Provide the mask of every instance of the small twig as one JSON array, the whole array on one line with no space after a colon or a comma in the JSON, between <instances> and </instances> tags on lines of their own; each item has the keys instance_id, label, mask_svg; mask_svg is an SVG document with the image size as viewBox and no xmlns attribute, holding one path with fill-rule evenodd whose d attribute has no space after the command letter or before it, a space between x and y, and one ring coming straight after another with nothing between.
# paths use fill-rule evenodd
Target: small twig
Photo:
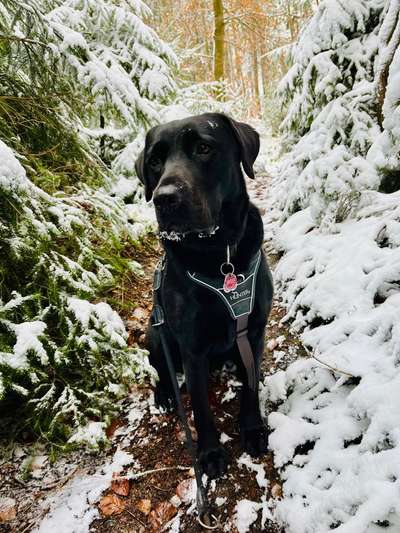
<instances>
[{"instance_id":1,"label":"small twig","mask_svg":"<svg viewBox=\"0 0 400 533\"><path fill-rule=\"evenodd\" d=\"M125 511L131 515L134 519L146 529L146 525L138 518L128 509L125 508Z\"/></svg>"},{"instance_id":2,"label":"small twig","mask_svg":"<svg viewBox=\"0 0 400 533\"><path fill-rule=\"evenodd\" d=\"M323 361L322 361L314 355L312 355L312 358L319 362L321 364L327 367L333 371L339 373L340 373L349 377L353 378L357 377L355 376L354 375L339 369Z\"/></svg>"},{"instance_id":3,"label":"small twig","mask_svg":"<svg viewBox=\"0 0 400 533\"><path fill-rule=\"evenodd\" d=\"M163 467L156 469L149 470L141 473L135 474L131 477L132 480L136 480L150 474L156 473L164 471L175 470L189 470L192 468L190 467L186 467L178 465L179 466L167 467Z\"/></svg>"},{"instance_id":4,"label":"small twig","mask_svg":"<svg viewBox=\"0 0 400 533\"><path fill-rule=\"evenodd\" d=\"M50 48L50 46L46 43L36 40L24 37L20 37L15 35L5 35L1 34L0 36L0 40L3 41L13 41L20 42L28 44L32 44L41 46L45 48Z\"/></svg>"},{"instance_id":5,"label":"small twig","mask_svg":"<svg viewBox=\"0 0 400 533\"><path fill-rule=\"evenodd\" d=\"M24 529L19 532L20 533L25 533L33 530L33 526L37 525L38 521L41 521L42 519L48 511L41 511L39 517L29 520L27 524L24 528Z\"/></svg>"},{"instance_id":6,"label":"small twig","mask_svg":"<svg viewBox=\"0 0 400 533\"><path fill-rule=\"evenodd\" d=\"M333 371L347 376L351 378L355 378L356 376L345 371L339 369L319 359L317 356L310 352L310 351L304 344L303 346L304 348L310 357L314 359L321 364L327 367Z\"/></svg>"},{"instance_id":7,"label":"small twig","mask_svg":"<svg viewBox=\"0 0 400 533\"><path fill-rule=\"evenodd\" d=\"M42 487L41 486L41 490L49 490L51 489L59 486L60 488L64 486L71 477L75 474L78 469L78 466L74 468L63 478L56 481L48 484Z\"/></svg>"},{"instance_id":8,"label":"small twig","mask_svg":"<svg viewBox=\"0 0 400 533\"><path fill-rule=\"evenodd\" d=\"M34 522L35 521L29 521L25 527L20 533L24 533L32 529L29 529L33 526Z\"/></svg>"},{"instance_id":9,"label":"small twig","mask_svg":"<svg viewBox=\"0 0 400 533\"><path fill-rule=\"evenodd\" d=\"M150 486L162 492L169 493L170 491L171 490L165 489L164 489L156 485L150 484Z\"/></svg>"}]
</instances>

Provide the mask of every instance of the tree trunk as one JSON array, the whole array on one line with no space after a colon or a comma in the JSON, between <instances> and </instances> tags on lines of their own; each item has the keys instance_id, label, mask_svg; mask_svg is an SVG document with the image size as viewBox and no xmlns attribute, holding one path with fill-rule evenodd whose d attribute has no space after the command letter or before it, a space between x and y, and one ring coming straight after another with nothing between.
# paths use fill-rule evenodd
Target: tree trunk
<instances>
[{"instance_id":1,"label":"tree trunk","mask_svg":"<svg viewBox=\"0 0 400 533\"><path fill-rule=\"evenodd\" d=\"M257 47L255 43L253 43L252 59L253 61L253 76L254 98L254 112L257 116L259 114L261 105L260 104L259 78L259 69L257 53Z\"/></svg>"},{"instance_id":2,"label":"tree trunk","mask_svg":"<svg viewBox=\"0 0 400 533\"><path fill-rule=\"evenodd\" d=\"M387 46L388 51L385 55L385 61L380 67L377 88L377 114L378 122L381 128L383 127L384 114L383 113L383 107L385 99L389 73L389 69L394 57L395 53L400 45L400 9L399 9L388 37Z\"/></svg>"},{"instance_id":3,"label":"tree trunk","mask_svg":"<svg viewBox=\"0 0 400 533\"><path fill-rule=\"evenodd\" d=\"M224 78L224 50L225 44L224 40L225 28L224 15L223 8L223 4L222 0L213 0L214 12L215 27L214 36L214 77L215 81L222 81Z\"/></svg>"}]
</instances>

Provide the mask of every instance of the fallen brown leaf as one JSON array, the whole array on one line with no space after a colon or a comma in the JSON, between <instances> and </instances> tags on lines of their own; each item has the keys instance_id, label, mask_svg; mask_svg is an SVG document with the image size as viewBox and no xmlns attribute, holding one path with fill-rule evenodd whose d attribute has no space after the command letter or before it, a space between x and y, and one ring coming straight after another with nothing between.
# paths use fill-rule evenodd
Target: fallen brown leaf
<instances>
[{"instance_id":1,"label":"fallen brown leaf","mask_svg":"<svg viewBox=\"0 0 400 533\"><path fill-rule=\"evenodd\" d=\"M16 517L16 500L12 498L7 497L3 497L1 498L0 499L0 523L5 522L12 520Z\"/></svg>"},{"instance_id":2,"label":"fallen brown leaf","mask_svg":"<svg viewBox=\"0 0 400 533\"><path fill-rule=\"evenodd\" d=\"M177 508L168 501L164 501L159 503L151 512L149 516L149 521L153 532L157 532L160 531L161 527L175 516L177 512Z\"/></svg>"},{"instance_id":3,"label":"fallen brown leaf","mask_svg":"<svg viewBox=\"0 0 400 533\"><path fill-rule=\"evenodd\" d=\"M99 507L101 511L104 516L110 516L122 513L125 509L125 501L121 500L116 494L110 494L105 496L100 500Z\"/></svg>"},{"instance_id":4,"label":"fallen brown leaf","mask_svg":"<svg viewBox=\"0 0 400 533\"><path fill-rule=\"evenodd\" d=\"M179 497L184 503L188 503L192 500L193 490L193 484L196 482L192 479L185 479L179 483L176 489L176 493Z\"/></svg>"},{"instance_id":5,"label":"fallen brown leaf","mask_svg":"<svg viewBox=\"0 0 400 533\"><path fill-rule=\"evenodd\" d=\"M150 512L151 510L152 504L150 499L140 499L135 505L137 509L145 515L147 516Z\"/></svg>"},{"instance_id":6,"label":"fallen brown leaf","mask_svg":"<svg viewBox=\"0 0 400 533\"><path fill-rule=\"evenodd\" d=\"M274 499L281 499L282 497L282 486L277 483L276 483L272 486L271 490L271 494Z\"/></svg>"},{"instance_id":7,"label":"fallen brown leaf","mask_svg":"<svg viewBox=\"0 0 400 533\"><path fill-rule=\"evenodd\" d=\"M117 429L123 425L122 421L118 419L114 419L106 429L106 435L109 439L112 438L112 437Z\"/></svg>"},{"instance_id":8,"label":"fallen brown leaf","mask_svg":"<svg viewBox=\"0 0 400 533\"><path fill-rule=\"evenodd\" d=\"M111 490L116 494L122 496L127 496L129 495L130 487L130 483L129 479L122 477L118 477L114 478L111 484Z\"/></svg>"}]
</instances>

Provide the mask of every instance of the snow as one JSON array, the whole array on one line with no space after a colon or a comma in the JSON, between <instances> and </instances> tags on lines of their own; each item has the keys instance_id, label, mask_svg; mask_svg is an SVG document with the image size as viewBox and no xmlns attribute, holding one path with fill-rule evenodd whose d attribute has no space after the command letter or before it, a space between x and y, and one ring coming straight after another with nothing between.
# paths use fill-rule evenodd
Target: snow
<instances>
[{"instance_id":1,"label":"snow","mask_svg":"<svg viewBox=\"0 0 400 533\"><path fill-rule=\"evenodd\" d=\"M278 411L272 412L268 419L272 431L269 442L276 466L283 469L284 497L277 505L277 516L287 527L289 533L325 533L334 523L341 524L339 531L371 531L372 523L389 520L389 531L396 531L400 509L398 494L400 487L398 466L400 458L400 416L395 406L400 402L398 362L400 335L398 312L400 301L398 286L400 257L398 243L399 194L386 195L376 192L362 193L357 218L338 223L332 235L310 225L310 209L296 212L277 230L275 245L286 253L276 268L274 278L294 329L302 332L302 340L321 361L333 367L333 371L321 368L318 362L311 359L297 361L286 370L265 378L261 395L262 401L283 402ZM357 381L353 384L347 374L355 376ZM300 447L311 448L303 454ZM323 324L312 324L317 318Z\"/></svg>"},{"instance_id":2,"label":"snow","mask_svg":"<svg viewBox=\"0 0 400 533\"><path fill-rule=\"evenodd\" d=\"M0 187L3 188L18 190L19 184L27 182L25 171L15 156L12 150L0 139Z\"/></svg>"},{"instance_id":3,"label":"snow","mask_svg":"<svg viewBox=\"0 0 400 533\"><path fill-rule=\"evenodd\" d=\"M359 1L347 3L328 0L320 4L294 51L294 64L279 88L288 99L288 113L283 125L285 146L289 151L279 164L268 168L272 181L262 204L266 237L272 238L271 248L283 255L274 271L276 293L287 313L284 319L295 333L299 333L311 356L291 363L288 368L264 379L260 395L264 410L273 403L267 420L271 429L269 445L283 480L283 499L277 503L276 514L288 533L365 532L398 532L400 523L399 476L400 453L399 372L400 336L399 318L400 298L400 191L386 193L377 191L382 179L389 170L399 175L399 91L400 53L386 37L399 35L400 27L393 14L399 12L399 2ZM383 108L384 119L381 130L377 123L375 112L377 75L390 51L393 55ZM347 68L353 68L354 76L349 77Z\"/></svg>"},{"instance_id":4,"label":"snow","mask_svg":"<svg viewBox=\"0 0 400 533\"><path fill-rule=\"evenodd\" d=\"M260 488L266 489L268 486L268 481L265 476L265 471L263 465L253 462L251 458L247 453L243 453L237 461L240 466L242 465L247 467L250 470L256 472L256 480Z\"/></svg>"},{"instance_id":5,"label":"snow","mask_svg":"<svg viewBox=\"0 0 400 533\"><path fill-rule=\"evenodd\" d=\"M48 361L48 357L45 349L42 343L39 339L43 334L47 326L44 322L38 321L33 321L10 325L10 329L12 329L16 337L16 341L13 350L13 355L6 359L8 365L12 368L24 368L28 366L28 356L30 352L35 353L39 358L42 364L46 364Z\"/></svg>"},{"instance_id":6,"label":"snow","mask_svg":"<svg viewBox=\"0 0 400 533\"><path fill-rule=\"evenodd\" d=\"M98 422L90 421L85 426L79 427L75 433L68 439L68 442L72 444L75 443L82 444L84 443L90 447L97 448L99 445L99 443L107 441L106 433L106 429L107 425L103 422Z\"/></svg>"},{"instance_id":7,"label":"snow","mask_svg":"<svg viewBox=\"0 0 400 533\"><path fill-rule=\"evenodd\" d=\"M94 475L78 475L71 480L61 491L53 496L50 496L41 503L44 510L49 506L49 511L36 530L37 533L54 533L55 530L59 533L88 533L91 522L99 516L98 510L94 505L99 499L102 493L110 484L114 473L119 473L125 465L132 463L133 459L131 455L119 449L115 453L111 461L97 469Z\"/></svg>"},{"instance_id":8,"label":"snow","mask_svg":"<svg viewBox=\"0 0 400 533\"><path fill-rule=\"evenodd\" d=\"M94 304L86 300L82 300L71 296L68 300L68 309L72 312L79 323L87 330L91 321L95 327L100 327L106 334L109 338L111 342L115 343L121 347L125 347L127 335L122 319L107 303L101 302ZM81 341L89 341L88 332L84 336ZM92 341L96 342L97 335L94 329Z\"/></svg>"},{"instance_id":9,"label":"snow","mask_svg":"<svg viewBox=\"0 0 400 533\"><path fill-rule=\"evenodd\" d=\"M229 441L232 440L232 437L229 437L226 433L222 432L221 431L220 437L220 441L223 445L224 444Z\"/></svg>"},{"instance_id":10,"label":"snow","mask_svg":"<svg viewBox=\"0 0 400 533\"><path fill-rule=\"evenodd\" d=\"M265 400L269 399L271 402L276 403L279 401L286 399L286 374L283 370L279 370L270 376L265 376L261 392L261 396L265 397Z\"/></svg>"},{"instance_id":11,"label":"snow","mask_svg":"<svg viewBox=\"0 0 400 533\"><path fill-rule=\"evenodd\" d=\"M181 513L179 513L165 526L164 530L170 531L168 532L170 533L178 533L181 531L180 526L180 521Z\"/></svg>"},{"instance_id":12,"label":"snow","mask_svg":"<svg viewBox=\"0 0 400 533\"><path fill-rule=\"evenodd\" d=\"M258 514L261 504L247 499L243 499L238 502L235 508L235 521L238 533L245 533L249 531L249 527L257 520Z\"/></svg>"}]
</instances>

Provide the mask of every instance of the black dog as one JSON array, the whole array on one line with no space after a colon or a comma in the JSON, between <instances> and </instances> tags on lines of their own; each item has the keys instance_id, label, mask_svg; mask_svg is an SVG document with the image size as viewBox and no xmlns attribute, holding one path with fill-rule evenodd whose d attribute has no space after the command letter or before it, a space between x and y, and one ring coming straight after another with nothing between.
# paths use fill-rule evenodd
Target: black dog
<instances>
[{"instance_id":1,"label":"black dog","mask_svg":"<svg viewBox=\"0 0 400 533\"><path fill-rule=\"evenodd\" d=\"M267 432L260 415L258 391L250 388L236 342L236 326L223 301L212 291L194 282L187 273L195 272L210 278L224 280L219 267L227 261L228 246L235 273L246 272L251 261L260 250L263 242L263 224L258 210L249 200L241 165L248 176L254 178L253 165L259 151L259 135L253 128L219 113L207 113L152 128L147 134L145 146L136 163L137 175L144 185L146 200L153 198L161 236L166 253L167 267L160 295L165 315L164 329L177 371L183 367L192 404L198 437L198 451L199 461L205 473L212 477L220 476L226 470L226 455L219 439L208 401L209 365L217 361L233 360L237 366L242 384L240 415L240 432L243 449L255 457L267 450ZM248 320L248 337L255 361L257 384L264 342L264 332L271 305L273 289L271 277L263 252L256 277L254 305ZM174 406L172 387L157 327L149 327L148 338L151 364L156 368L159 378L155 393L156 403L166 408Z\"/></svg>"}]
</instances>

